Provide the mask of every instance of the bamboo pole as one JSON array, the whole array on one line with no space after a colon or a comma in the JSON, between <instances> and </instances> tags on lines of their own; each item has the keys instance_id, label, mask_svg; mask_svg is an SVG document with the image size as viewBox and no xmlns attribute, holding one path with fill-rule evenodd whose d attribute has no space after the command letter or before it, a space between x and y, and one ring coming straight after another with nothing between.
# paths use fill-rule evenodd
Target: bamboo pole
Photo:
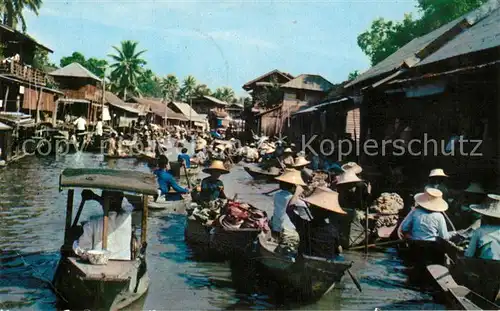
<instances>
[{"instance_id":1,"label":"bamboo pole","mask_svg":"<svg viewBox=\"0 0 500 311\"><path fill-rule=\"evenodd\" d=\"M109 209L110 199L107 195L105 198L104 196L104 209L103 224L102 243L102 249L105 250L107 249L108 228L108 219Z\"/></svg>"},{"instance_id":2,"label":"bamboo pole","mask_svg":"<svg viewBox=\"0 0 500 311\"><path fill-rule=\"evenodd\" d=\"M4 105L3 109L5 113L6 112L8 100L9 93L10 89L10 85L7 85L7 87L5 95Z\"/></svg>"},{"instance_id":3,"label":"bamboo pole","mask_svg":"<svg viewBox=\"0 0 500 311\"><path fill-rule=\"evenodd\" d=\"M141 234L141 244L142 244L146 243L147 239L147 228L148 208L148 195L144 194L143 197L143 210L142 215Z\"/></svg>"}]
</instances>

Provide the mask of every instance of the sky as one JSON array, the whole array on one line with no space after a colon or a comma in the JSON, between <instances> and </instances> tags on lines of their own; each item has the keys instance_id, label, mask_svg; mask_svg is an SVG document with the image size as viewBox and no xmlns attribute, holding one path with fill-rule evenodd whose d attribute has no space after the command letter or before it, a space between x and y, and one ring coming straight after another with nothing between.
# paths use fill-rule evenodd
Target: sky
<instances>
[{"instance_id":1,"label":"sky","mask_svg":"<svg viewBox=\"0 0 500 311\"><path fill-rule=\"evenodd\" d=\"M89 57L106 58L122 40L134 40L139 42L139 48L147 50L143 56L148 66L160 77L172 73L181 79L190 74L196 77L199 83L207 84L212 89L223 86L232 87L238 95L245 95L241 85L275 68L296 75L305 73L321 75L334 84L344 81L350 72L357 70L364 71L370 67L369 60L357 45L357 36L368 28L373 20L379 17L394 20L402 20L404 13L416 13L415 0L398 0L263 1L207 1L95 0L91 1L73 0L45 0L38 16L26 12L27 32L55 52L49 58L58 65L60 58L78 51Z\"/></svg>"}]
</instances>

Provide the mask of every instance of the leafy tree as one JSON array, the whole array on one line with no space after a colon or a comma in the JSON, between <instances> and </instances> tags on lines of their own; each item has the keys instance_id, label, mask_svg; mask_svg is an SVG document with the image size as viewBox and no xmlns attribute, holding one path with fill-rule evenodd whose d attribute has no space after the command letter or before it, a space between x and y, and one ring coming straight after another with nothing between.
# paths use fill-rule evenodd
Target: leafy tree
<instances>
[{"instance_id":1,"label":"leafy tree","mask_svg":"<svg viewBox=\"0 0 500 311\"><path fill-rule=\"evenodd\" d=\"M34 55L33 62L33 67L37 69L41 70L45 72L50 72L56 69L57 69L57 67L54 63L50 62L47 51L39 48L36 48Z\"/></svg>"},{"instance_id":2,"label":"leafy tree","mask_svg":"<svg viewBox=\"0 0 500 311\"><path fill-rule=\"evenodd\" d=\"M348 78L346 78L350 81L355 79L360 75L359 70L355 70L355 71L349 73Z\"/></svg>"},{"instance_id":3,"label":"leafy tree","mask_svg":"<svg viewBox=\"0 0 500 311\"><path fill-rule=\"evenodd\" d=\"M280 104L283 100L284 93L277 79L273 78L270 86L266 86L263 91L257 94L254 98L254 102L258 103L258 105L262 107L267 109L272 108Z\"/></svg>"},{"instance_id":4,"label":"leafy tree","mask_svg":"<svg viewBox=\"0 0 500 311\"><path fill-rule=\"evenodd\" d=\"M231 88L227 87L223 87L221 88L217 88L213 95L215 97L219 99L228 103L231 103L235 97L235 93L234 92Z\"/></svg>"},{"instance_id":5,"label":"leafy tree","mask_svg":"<svg viewBox=\"0 0 500 311\"><path fill-rule=\"evenodd\" d=\"M60 62L60 66L63 67L75 62L78 63L93 73L100 78L104 78L105 70L108 64L107 60L94 58L92 57L87 60L82 53L78 52L73 52L71 56L66 56L61 58Z\"/></svg>"},{"instance_id":6,"label":"leafy tree","mask_svg":"<svg viewBox=\"0 0 500 311\"><path fill-rule=\"evenodd\" d=\"M168 77L163 78L161 82L160 82L163 99L167 101L173 101L177 99L177 95L179 90L179 84L178 80L176 76L172 74L170 74L166 76Z\"/></svg>"},{"instance_id":7,"label":"leafy tree","mask_svg":"<svg viewBox=\"0 0 500 311\"><path fill-rule=\"evenodd\" d=\"M405 14L404 18L401 22L388 21L382 18L374 20L370 28L358 36L357 40L359 46L370 59L373 66L393 53L414 38L421 36L453 20L478 7L488 0L417 0L417 6L421 14L421 18L414 20L410 14Z\"/></svg>"},{"instance_id":8,"label":"leafy tree","mask_svg":"<svg viewBox=\"0 0 500 311\"><path fill-rule=\"evenodd\" d=\"M205 84L198 84L195 88L194 90L193 97L197 98L208 95L211 95L212 93L209 87Z\"/></svg>"},{"instance_id":9,"label":"leafy tree","mask_svg":"<svg viewBox=\"0 0 500 311\"><path fill-rule=\"evenodd\" d=\"M184 101L186 102L194 95L194 91L196 87L197 83L196 79L192 75L188 75L183 81L181 89L179 91L179 98Z\"/></svg>"},{"instance_id":10,"label":"leafy tree","mask_svg":"<svg viewBox=\"0 0 500 311\"><path fill-rule=\"evenodd\" d=\"M151 97L155 98L162 97L161 80L154 74L152 70L146 69L138 78L138 88L140 95L147 97Z\"/></svg>"},{"instance_id":11,"label":"leafy tree","mask_svg":"<svg viewBox=\"0 0 500 311\"><path fill-rule=\"evenodd\" d=\"M13 28L15 28L20 22L22 26L22 31L25 32L27 27L26 26L26 22L23 13L24 9L27 9L38 15L41 6L43 1L41 0L2 0L0 3L1 13L2 11L3 24Z\"/></svg>"},{"instance_id":12,"label":"leafy tree","mask_svg":"<svg viewBox=\"0 0 500 311\"><path fill-rule=\"evenodd\" d=\"M137 51L138 42L134 41L126 40L121 42L121 46L119 47L113 46L116 54L107 55L115 62L110 66L113 70L110 76L110 80L114 81L115 89L113 90L125 99L126 99L128 95L139 94L138 81L143 72L143 67L147 62L139 56L146 52L145 50Z\"/></svg>"}]
</instances>

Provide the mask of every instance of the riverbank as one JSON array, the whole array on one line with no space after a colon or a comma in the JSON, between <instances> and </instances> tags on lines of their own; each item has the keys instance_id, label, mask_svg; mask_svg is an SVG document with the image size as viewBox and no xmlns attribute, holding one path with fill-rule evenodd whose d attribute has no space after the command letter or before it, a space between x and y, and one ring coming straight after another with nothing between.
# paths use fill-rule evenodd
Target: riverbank
<instances>
[{"instance_id":1,"label":"riverbank","mask_svg":"<svg viewBox=\"0 0 500 311\"><path fill-rule=\"evenodd\" d=\"M352 271L360 280L363 292L359 292L348 276L344 277L343 282L326 297L315 304L283 306L257 284L248 280L245 290L236 287L229 263L213 263L197 261L184 241L184 217L180 215L171 215L161 212L151 212L150 216L148 250L148 268L151 278L151 286L145 297L128 310L150 309L165 310L196 309L203 310L226 309L257 309L286 308L301 309L372 310L377 307L383 310L398 309L445 309L442 305L436 304L429 293L423 293L407 283L406 270L393 248L384 253L371 253L367 259L361 252L345 253L346 259L355 262ZM0 309L27 309L55 310L56 298L49 287L59 256L59 249L63 240L62 228L64 227L65 193L58 191L58 177L64 167L109 167L142 171L149 171L148 165L129 159L102 162L102 155L78 153L58 158L42 157L24 158L0 172L0 217L2 224L0 231L1 266L2 274L0 281ZM231 173L223 177L228 195L232 196L237 193L239 198L267 211L272 212L272 197L260 194L277 187L271 184L255 184L241 166L235 166ZM81 215L83 219L99 211L99 206L93 205Z\"/></svg>"}]
</instances>

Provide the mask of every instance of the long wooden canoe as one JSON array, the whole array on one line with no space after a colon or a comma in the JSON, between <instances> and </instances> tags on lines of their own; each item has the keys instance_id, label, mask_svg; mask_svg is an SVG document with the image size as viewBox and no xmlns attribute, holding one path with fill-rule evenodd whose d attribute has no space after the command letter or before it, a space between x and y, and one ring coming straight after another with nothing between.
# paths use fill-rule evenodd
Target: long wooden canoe
<instances>
[{"instance_id":1,"label":"long wooden canoe","mask_svg":"<svg viewBox=\"0 0 500 311\"><path fill-rule=\"evenodd\" d=\"M153 197L150 197L148 205L148 208L152 210L164 210L171 213L176 213L185 214L186 210L186 208L191 201L190 198L186 198L181 200L173 201L167 201L163 200L159 201L154 201Z\"/></svg>"},{"instance_id":2,"label":"long wooden canoe","mask_svg":"<svg viewBox=\"0 0 500 311\"><path fill-rule=\"evenodd\" d=\"M284 256L276 252L277 244L268 240L264 234L260 234L258 240L259 244L258 259L264 269L270 272L268 275L272 277L284 287L290 290L299 301L316 300L327 294L338 284L345 273L353 264L348 262L333 261L322 258L302 255L296 259Z\"/></svg>"},{"instance_id":3,"label":"long wooden canoe","mask_svg":"<svg viewBox=\"0 0 500 311\"><path fill-rule=\"evenodd\" d=\"M266 170L262 170L262 169L249 166L245 166L244 169L254 180L263 180L269 182L276 182L275 179L277 177L281 174L281 171L271 172Z\"/></svg>"}]
</instances>

